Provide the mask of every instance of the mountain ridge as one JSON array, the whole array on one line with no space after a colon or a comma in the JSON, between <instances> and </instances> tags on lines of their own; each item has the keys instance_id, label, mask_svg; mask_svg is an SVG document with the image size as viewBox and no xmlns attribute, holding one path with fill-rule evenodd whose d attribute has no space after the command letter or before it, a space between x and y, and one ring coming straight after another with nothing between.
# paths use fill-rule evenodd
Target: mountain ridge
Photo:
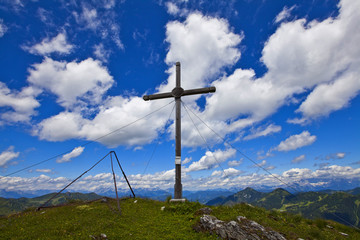
<instances>
[{"instance_id":1,"label":"mountain ridge","mask_svg":"<svg viewBox=\"0 0 360 240\"><path fill-rule=\"evenodd\" d=\"M50 193L42 196L31 198L27 198L23 197L15 199L16 198L8 198L10 199L0 197L0 216L5 216L11 214L17 213L25 210L29 208L38 207L43 204L57 193ZM49 202L46 206L52 206L64 204L74 201L78 200L83 201L90 201L102 198L103 197L94 193L89 193L85 194L76 192L64 192L66 193L61 193Z\"/></svg>"},{"instance_id":2,"label":"mountain ridge","mask_svg":"<svg viewBox=\"0 0 360 240\"><path fill-rule=\"evenodd\" d=\"M302 192L293 194L281 188L276 189L269 193L262 193L252 189L247 188L227 197L219 197L209 201L205 204L212 206L221 205L232 206L241 203L251 204L258 207L262 207L269 210L275 210L284 211L296 214L300 214L307 218L313 219L320 218L330 219L348 225L360 226L360 194L358 194L359 188L345 191L331 191L329 190L317 192ZM250 191L254 195L251 197L244 198L238 197L247 195Z\"/></svg>"}]
</instances>

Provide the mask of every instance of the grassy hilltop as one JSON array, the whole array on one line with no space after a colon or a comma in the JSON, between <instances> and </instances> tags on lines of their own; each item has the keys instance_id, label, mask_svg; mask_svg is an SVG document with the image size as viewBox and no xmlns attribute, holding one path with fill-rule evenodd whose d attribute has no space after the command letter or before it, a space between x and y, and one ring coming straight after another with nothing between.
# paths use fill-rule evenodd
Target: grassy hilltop
<instances>
[{"instance_id":1,"label":"grassy hilltop","mask_svg":"<svg viewBox=\"0 0 360 240\"><path fill-rule=\"evenodd\" d=\"M100 234L105 234L108 239L217 239L217 237L208 233L197 233L192 228L198 223L200 216L197 211L205 205L195 202L189 202L177 204L144 199L123 199L120 203L122 212L121 216L116 210L116 200L110 200L104 202L100 200L88 203L84 202L73 202L65 206L43 209L37 212L33 209L29 209L21 213L0 218L0 239L101 239ZM259 223L265 227L270 228L280 233L288 239L360 239L360 232L354 229L332 221L320 220L307 220L300 216L278 211L268 211L262 208L255 207L245 204L239 204L232 206L222 206L210 207L214 210L211 214L224 221L234 220L238 216L244 216ZM349 235L344 237L341 232ZM164 205L165 209L161 210Z\"/></svg>"},{"instance_id":2,"label":"grassy hilltop","mask_svg":"<svg viewBox=\"0 0 360 240\"><path fill-rule=\"evenodd\" d=\"M4 198L0 197L0 216L2 216L20 212L26 209L33 207L38 207L47 201L47 200L56 195L56 193L51 193L39 197L29 198L17 198L19 199L11 198ZM86 201L95 200L101 198L101 196L94 193L82 194L84 193L79 193L65 192L67 193L62 193L58 195L49 202L49 205L52 206L65 204L71 201L76 200L81 200Z\"/></svg>"}]
</instances>

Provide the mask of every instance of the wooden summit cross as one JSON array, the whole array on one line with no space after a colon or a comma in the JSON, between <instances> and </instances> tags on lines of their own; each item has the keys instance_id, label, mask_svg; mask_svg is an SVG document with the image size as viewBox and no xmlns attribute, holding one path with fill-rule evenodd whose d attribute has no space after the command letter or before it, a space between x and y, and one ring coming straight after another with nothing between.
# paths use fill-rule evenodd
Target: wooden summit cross
<instances>
[{"instance_id":1,"label":"wooden summit cross","mask_svg":"<svg viewBox=\"0 0 360 240\"><path fill-rule=\"evenodd\" d=\"M174 97L176 104L175 133L175 176L174 195L174 199L171 201L185 201L182 198L181 170L181 96L192 95L198 94L215 92L217 88L213 87L201 88L195 89L185 90L181 88L180 73L180 62L176 62L176 87L170 92L151 95L147 95L143 96L144 101L153 100Z\"/></svg>"}]
</instances>

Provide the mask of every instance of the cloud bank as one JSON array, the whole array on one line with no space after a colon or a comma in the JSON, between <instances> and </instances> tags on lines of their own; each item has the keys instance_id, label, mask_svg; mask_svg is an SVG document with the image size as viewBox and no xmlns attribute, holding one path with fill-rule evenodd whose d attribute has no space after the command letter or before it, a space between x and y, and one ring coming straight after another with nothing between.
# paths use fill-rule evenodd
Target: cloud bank
<instances>
[{"instance_id":1,"label":"cloud bank","mask_svg":"<svg viewBox=\"0 0 360 240\"><path fill-rule=\"evenodd\" d=\"M193 178L185 173L183 176L183 187L190 190L199 190L224 188L228 189L231 188L242 189L249 186L256 188L273 188L280 187L287 188L293 191L302 191L305 189L324 189L333 187L337 189L339 183L343 187L352 188L356 187L360 181L360 168L354 168L347 166L332 165L327 167L316 170L312 170L305 168L293 168L280 174L274 174L281 182L266 174L261 174L255 173L249 174L245 174L239 170L232 168L226 169L223 171L214 171L211 176L203 178ZM31 178L13 177L5 177L0 179L0 183L6 191L14 191L51 190L56 191L67 185L72 180L62 177L52 178L46 175ZM173 187L174 177L174 169L152 174L146 174L128 175L129 181L133 188L146 188L151 189L155 188L166 189ZM90 191L102 193L113 189L113 181L111 173L101 173L99 174L86 176L69 187L69 190L78 191ZM118 177L118 185L119 189L128 189L126 182L122 177ZM288 185L283 185L284 181Z\"/></svg>"}]
</instances>

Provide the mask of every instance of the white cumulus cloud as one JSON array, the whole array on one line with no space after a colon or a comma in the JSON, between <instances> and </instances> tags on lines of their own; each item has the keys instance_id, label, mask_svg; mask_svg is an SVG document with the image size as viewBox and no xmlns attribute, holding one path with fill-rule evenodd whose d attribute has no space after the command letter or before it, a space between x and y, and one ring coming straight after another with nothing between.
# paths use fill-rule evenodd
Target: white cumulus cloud
<instances>
[{"instance_id":1,"label":"white cumulus cloud","mask_svg":"<svg viewBox=\"0 0 360 240\"><path fill-rule=\"evenodd\" d=\"M280 143L276 148L276 150L281 151L288 151L295 150L299 148L313 144L316 140L316 136L312 135L307 131L303 131L302 133L295 135L293 135L289 137Z\"/></svg>"},{"instance_id":2,"label":"white cumulus cloud","mask_svg":"<svg viewBox=\"0 0 360 240\"><path fill-rule=\"evenodd\" d=\"M66 34L64 33L59 33L58 35L52 38L53 39L47 38L43 39L41 43L36 44L30 47L24 47L24 49L28 50L30 53L40 55L47 56L52 53L57 52L55 53L65 54L69 54L74 47L74 46L68 43L66 39Z\"/></svg>"},{"instance_id":3,"label":"white cumulus cloud","mask_svg":"<svg viewBox=\"0 0 360 240\"><path fill-rule=\"evenodd\" d=\"M244 140L248 140L264 136L271 135L269 134L280 132L282 128L280 128L282 127L277 125L271 124L265 127L260 127L256 129L252 129L251 134L248 135L244 137Z\"/></svg>"},{"instance_id":4,"label":"white cumulus cloud","mask_svg":"<svg viewBox=\"0 0 360 240\"><path fill-rule=\"evenodd\" d=\"M6 25L3 24L3 19L0 19L0 37L4 36L5 32L6 34L7 29Z\"/></svg>"},{"instance_id":5,"label":"white cumulus cloud","mask_svg":"<svg viewBox=\"0 0 360 240\"><path fill-rule=\"evenodd\" d=\"M193 13L188 16L184 22L175 21L169 22L166 26L166 40L170 45L165 62L171 66L176 62L180 61L182 66L182 87L185 89L203 87L210 78L218 75L223 67L234 64L240 57L240 51L236 48L244 36L231 32L228 22L224 19L213 18L204 16L199 13ZM174 86L175 72L172 66L169 70L170 75L168 81L170 84L160 87L160 90L171 90Z\"/></svg>"},{"instance_id":6,"label":"white cumulus cloud","mask_svg":"<svg viewBox=\"0 0 360 240\"><path fill-rule=\"evenodd\" d=\"M0 153L0 167L6 167L9 162L14 159L18 157L20 153L14 151L14 146L10 146L9 148L4 151Z\"/></svg>"},{"instance_id":7,"label":"white cumulus cloud","mask_svg":"<svg viewBox=\"0 0 360 240\"><path fill-rule=\"evenodd\" d=\"M224 151L220 150L217 150L213 152L207 151L203 157L198 161L192 163L186 170L186 172L190 172L211 169L216 167L223 162L224 162L228 159L235 156L236 154L236 150L231 148L229 148Z\"/></svg>"},{"instance_id":8,"label":"white cumulus cloud","mask_svg":"<svg viewBox=\"0 0 360 240\"><path fill-rule=\"evenodd\" d=\"M229 168L227 169L214 171L211 175L212 176L220 176L224 178L236 176L240 175L243 172L241 171L233 168Z\"/></svg>"},{"instance_id":9,"label":"white cumulus cloud","mask_svg":"<svg viewBox=\"0 0 360 240\"><path fill-rule=\"evenodd\" d=\"M267 163L266 159L265 161L264 159L263 161L254 165L254 167L264 167Z\"/></svg>"},{"instance_id":10,"label":"white cumulus cloud","mask_svg":"<svg viewBox=\"0 0 360 240\"><path fill-rule=\"evenodd\" d=\"M296 7L294 6L290 7L292 8L288 8L286 5L281 12L277 15L275 19L275 23L278 23L290 17L291 15L291 11Z\"/></svg>"},{"instance_id":11,"label":"white cumulus cloud","mask_svg":"<svg viewBox=\"0 0 360 240\"><path fill-rule=\"evenodd\" d=\"M176 4L172 2L166 2L167 12L170 14L174 15L178 14L180 10Z\"/></svg>"},{"instance_id":12,"label":"white cumulus cloud","mask_svg":"<svg viewBox=\"0 0 360 240\"><path fill-rule=\"evenodd\" d=\"M177 3L169 1L165 3L165 4L167 11L168 14L176 16L178 15L181 16L187 16L185 15L189 14L189 10L186 8L180 8L181 2L185 2L183 1L179 1L175 2Z\"/></svg>"},{"instance_id":13,"label":"white cumulus cloud","mask_svg":"<svg viewBox=\"0 0 360 240\"><path fill-rule=\"evenodd\" d=\"M84 101L91 104L98 104L102 99L103 94L113 85L114 81L105 67L103 67L99 61L89 58L78 63L77 61L69 62L52 60L51 58L45 58L43 62L38 64L34 64L32 68L28 70L30 74L27 80L34 86L50 91L58 97L57 102L66 108L70 108L77 104L80 104Z\"/></svg>"},{"instance_id":14,"label":"white cumulus cloud","mask_svg":"<svg viewBox=\"0 0 360 240\"><path fill-rule=\"evenodd\" d=\"M182 159L182 164L186 164L192 161L192 157L189 157L185 158L183 161Z\"/></svg>"},{"instance_id":15,"label":"white cumulus cloud","mask_svg":"<svg viewBox=\"0 0 360 240\"><path fill-rule=\"evenodd\" d=\"M56 160L57 163L70 162L71 160L72 159L77 157L81 155L85 148L80 146L81 147L78 147L74 148L71 152L64 155L59 159Z\"/></svg>"},{"instance_id":16,"label":"white cumulus cloud","mask_svg":"<svg viewBox=\"0 0 360 240\"><path fill-rule=\"evenodd\" d=\"M326 155L325 160L330 160L343 159L346 155L346 153L344 152L339 152L335 153Z\"/></svg>"},{"instance_id":17,"label":"white cumulus cloud","mask_svg":"<svg viewBox=\"0 0 360 240\"><path fill-rule=\"evenodd\" d=\"M228 164L229 167L235 167L241 165L243 161L243 159L240 160L236 161L238 160L229 161Z\"/></svg>"},{"instance_id":18,"label":"white cumulus cloud","mask_svg":"<svg viewBox=\"0 0 360 240\"><path fill-rule=\"evenodd\" d=\"M299 163L305 160L306 157L303 153L303 155L301 155L297 157L296 157L290 162L295 163Z\"/></svg>"},{"instance_id":19,"label":"white cumulus cloud","mask_svg":"<svg viewBox=\"0 0 360 240\"><path fill-rule=\"evenodd\" d=\"M120 27L116 18L117 15L113 7L115 6L116 2L112 0L103 3L99 1L92 2L92 4L83 4L81 9L79 12L75 11L73 13L76 22L81 26L80 30L88 29L92 30L99 37L104 40L110 40L120 49L124 49L124 46L119 36L120 34ZM105 9L102 8L105 7Z\"/></svg>"},{"instance_id":20,"label":"white cumulus cloud","mask_svg":"<svg viewBox=\"0 0 360 240\"><path fill-rule=\"evenodd\" d=\"M302 118L298 119L294 119L293 123L305 123L319 117L326 116L332 112L344 108L349 104L351 99L359 93L360 85L359 77L360 61L360 51L356 43L360 41L360 34L358 22L360 21L360 17L358 13L360 9L360 5L359 1L343 0L339 2L339 15L335 18L330 17L320 22L316 20L309 22L305 19L301 19L291 22L283 23L269 39L264 47L262 60L269 70L266 76L279 87L288 88L288 94L299 92L311 91L304 102L302 102L297 112L302 114Z\"/></svg>"},{"instance_id":21,"label":"white cumulus cloud","mask_svg":"<svg viewBox=\"0 0 360 240\"><path fill-rule=\"evenodd\" d=\"M303 124L320 117L329 115L331 112L339 110L349 105L352 98L359 94L360 56L360 51L356 44L360 41L360 31L356 31L358 28L360 4L356 1L342 0L339 5L339 16L335 18L330 17L320 22L315 20L310 22L304 19L283 23L278 27L274 34L270 36L263 49L261 60L268 70L262 77L257 78L253 69L236 69L231 75L222 77L213 83L217 87L217 92L207 98L207 104L203 114L206 119L217 120L222 123L227 121L227 130L235 131L261 121L272 115L284 104L294 104L293 98L295 94L302 93L307 94L307 99L299 100L300 106L296 112L303 116L299 118L289 119L289 122Z\"/></svg>"},{"instance_id":22,"label":"white cumulus cloud","mask_svg":"<svg viewBox=\"0 0 360 240\"><path fill-rule=\"evenodd\" d=\"M29 122L31 116L36 115L35 109L40 106L40 103L36 100L36 96L40 94L40 90L33 87L25 87L20 91L12 90L7 87L5 83L0 82L0 108L5 108L0 114L0 125L9 124L19 122Z\"/></svg>"},{"instance_id":23,"label":"white cumulus cloud","mask_svg":"<svg viewBox=\"0 0 360 240\"><path fill-rule=\"evenodd\" d=\"M84 25L85 26L90 29L95 30L100 26L101 22L98 16L97 10L94 8L90 9L90 8L84 6L80 15L75 12L73 13L77 22Z\"/></svg>"},{"instance_id":24,"label":"white cumulus cloud","mask_svg":"<svg viewBox=\"0 0 360 240\"><path fill-rule=\"evenodd\" d=\"M168 117L168 113L164 114L164 111L171 111L171 105L167 104L162 101L146 102L141 98L136 96L128 97L119 97L109 97L99 108L98 114L93 119L88 119L80 113L75 111L73 112L66 111L46 119L39 123L34 130L34 134L39 136L42 139L53 141L61 141L73 138L83 138L89 140L96 140L108 146L114 147L120 145L142 145L151 142L158 135L158 131L162 129ZM156 110L159 111L146 118L143 117ZM128 126L120 131L118 131L125 126ZM128 125L129 123L135 123L129 126ZM110 135L106 135L112 132L114 132ZM158 110L163 107L161 111Z\"/></svg>"},{"instance_id":25,"label":"white cumulus cloud","mask_svg":"<svg viewBox=\"0 0 360 240\"><path fill-rule=\"evenodd\" d=\"M100 60L104 62L107 62L111 52L109 51L111 50L106 50L103 44L101 43L99 44L94 46L94 55Z\"/></svg>"},{"instance_id":26,"label":"white cumulus cloud","mask_svg":"<svg viewBox=\"0 0 360 240\"><path fill-rule=\"evenodd\" d=\"M38 172L45 173L50 173L53 171L50 169L37 169L34 171Z\"/></svg>"},{"instance_id":27,"label":"white cumulus cloud","mask_svg":"<svg viewBox=\"0 0 360 240\"><path fill-rule=\"evenodd\" d=\"M100 62L90 58L79 62L61 62L46 58L42 63L36 64L29 70L30 74L28 80L32 85L53 93L57 96L57 102L61 105L66 108L66 110L48 118L43 120L34 127L33 134L38 136L42 139L53 141L61 141L73 138L81 138L89 140L95 140L128 124L137 120L136 125L115 133L99 140L102 143L108 146L117 146L121 144L128 145L140 145L151 142L157 135L159 130L163 127L168 117L169 116L162 111L157 112L151 116L153 121L147 121L146 119L138 120L163 106L166 106L166 102L162 101L146 102L141 98L137 96L110 96L104 97L104 93L113 85L114 81L106 68L102 66ZM90 118L88 113L92 113ZM169 110L168 107L163 110Z\"/></svg>"},{"instance_id":28,"label":"white cumulus cloud","mask_svg":"<svg viewBox=\"0 0 360 240\"><path fill-rule=\"evenodd\" d=\"M334 82L326 83L318 85L308 96L306 100L302 103L297 111L302 113L305 117L305 119L312 119L321 116L328 116L332 112L343 108L349 106L349 101L353 98L359 93L360 87L360 82L359 75L355 72L348 72L347 74L345 73Z\"/></svg>"},{"instance_id":29,"label":"white cumulus cloud","mask_svg":"<svg viewBox=\"0 0 360 240\"><path fill-rule=\"evenodd\" d=\"M232 131L238 130L260 121L272 114L284 103L287 93L286 89L277 87L270 81L263 79L256 79L254 70L247 70L237 69L233 74L227 77L224 77L214 82L216 89L216 93L208 97L205 112L206 118L221 121L233 120L228 127Z\"/></svg>"}]
</instances>

